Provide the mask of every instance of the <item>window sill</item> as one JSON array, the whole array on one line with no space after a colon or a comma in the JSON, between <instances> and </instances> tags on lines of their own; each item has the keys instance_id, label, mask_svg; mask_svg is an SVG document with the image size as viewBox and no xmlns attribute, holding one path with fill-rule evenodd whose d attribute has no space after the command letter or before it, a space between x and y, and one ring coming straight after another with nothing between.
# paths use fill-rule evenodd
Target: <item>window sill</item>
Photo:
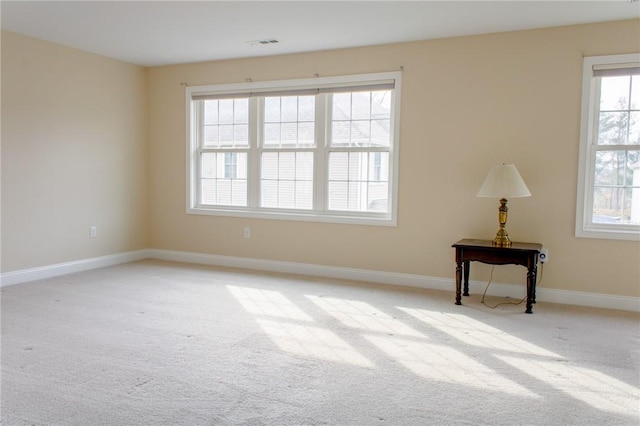
<instances>
[{"instance_id":1,"label":"window sill","mask_svg":"<svg viewBox=\"0 0 640 426\"><path fill-rule=\"evenodd\" d=\"M610 227L601 227L594 225L583 229L576 229L576 237L581 238L607 239L614 240L621 240L640 241L640 231L638 227L632 226L625 227L622 229L613 229Z\"/></svg>"},{"instance_id":2,"label":"window sill","mask_svg":"<svg viewBox=\"0 0 640 426\"><path fill-rule=\"evenodd\" d=\"M221 208L217 209L193 207L187 209L187 214L217 216L257 219L312 222L376 226L397 227L397 220L390 215L384 214L362 216L355 213L332 213L322 214L315 212L287 211L275 211L265 210L257 211L229 208Z\"/></svg>"}]
</instances>

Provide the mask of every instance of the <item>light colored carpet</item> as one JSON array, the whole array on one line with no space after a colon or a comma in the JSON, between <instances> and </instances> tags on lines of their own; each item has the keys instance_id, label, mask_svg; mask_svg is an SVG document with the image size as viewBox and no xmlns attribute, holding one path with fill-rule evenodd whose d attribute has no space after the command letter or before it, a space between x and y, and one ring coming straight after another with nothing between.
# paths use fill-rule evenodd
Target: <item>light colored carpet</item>
<instances>
[{"instance_id":1,"label":"light colored carpet","mask_svg":"<svg viewBox=\"0 0 640 426\"><path fill-rule=\"evenodd\" d=\"M323 279L248 272L157 261L144 261L2 288L2 425L430 425L434 424L479 425L638 425L640 421L640 318L638 314L538 303L532 316L523 313L524 306L506 306L493 310L480 305L479 288L459 306L453 305L454 293L405 289Z\"/></svg>"}]
</instances>

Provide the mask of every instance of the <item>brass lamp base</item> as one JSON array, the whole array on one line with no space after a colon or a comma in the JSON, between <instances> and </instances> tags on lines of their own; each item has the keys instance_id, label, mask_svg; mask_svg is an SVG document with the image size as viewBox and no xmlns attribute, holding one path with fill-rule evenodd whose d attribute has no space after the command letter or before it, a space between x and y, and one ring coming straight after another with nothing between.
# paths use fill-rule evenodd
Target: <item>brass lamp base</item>
<instances>
[{"instance_id":1,"label":"brass lamp base","mask_svg":"<svg viewBox=\"0 0 640 426\"><path fill-rule=\"evenodd\" d=\"M512 243L505 228L507 220L507 215L508 211L507 204L507 199L503 198L500 200L499 215L499 225L500 227L492 243L493 246L500 247L511 247Z\"/></svg>"},{"instance_id":2,"label":"brass lamp base","mask_svg":"<svg viewBox=\"0 0 640 426\"><path fill-rule=\"evenodd\" d=\"M492 245L498 247L511 247L512 243L508 236L506 230L502 229L500 229L496 235L492 242Z\"/></svg>"}]
</instances>

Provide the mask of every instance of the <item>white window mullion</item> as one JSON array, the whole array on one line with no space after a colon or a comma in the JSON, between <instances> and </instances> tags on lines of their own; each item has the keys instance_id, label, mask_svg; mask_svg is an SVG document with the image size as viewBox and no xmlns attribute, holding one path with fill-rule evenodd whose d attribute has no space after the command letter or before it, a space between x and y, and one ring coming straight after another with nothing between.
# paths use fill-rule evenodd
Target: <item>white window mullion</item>
<instances>
[{"instance_id":1,"label":"white window mullion","mask_svg":"<svg viewBox=\"0 0 640 426\"><path fill-rule=\"evenodd\" d=\"M315 132L316 142L314 160L315 179L314 184L314 209L319 212L326 211L328 187L328 167L327 162L328 156L327 152L328 142L331 132L330 126L331 120L330 115L332 110L329 108L330 102L326 101L332 94L316 95L316 125Z\"/></svg>"},{"instance_id":2,"label":"white window mullion","mask_svg":"<svg viewBox=\"0 0 640 426\"><path fill-rule=\"evenodd\" d=\"M261 124L263 120L263 108L261 107L260 98L255 97L250 99L249 108L249 140L248 193L248 204L250 208L256 208L259 206L260 194L260 139L262 133Z\"/></svg>"},{"instance_id":3,"label":"white window mullion","mask_svg":"<svg viewBox=\"0 0 640 426\"><path fill-rule=\"evenodd\" d=\"M202 101L198 101L194 104L196 116L196 121L192 125L194 129L195 135L192 153L194 157L193 161L195 164L193 168L194 169L193 176L195 192L192 196L196 205L202 205L202 157L204 142L204 132L200 131L203 127L199 124L204 122L204 109Z\"/></svg>"}]
</instances>

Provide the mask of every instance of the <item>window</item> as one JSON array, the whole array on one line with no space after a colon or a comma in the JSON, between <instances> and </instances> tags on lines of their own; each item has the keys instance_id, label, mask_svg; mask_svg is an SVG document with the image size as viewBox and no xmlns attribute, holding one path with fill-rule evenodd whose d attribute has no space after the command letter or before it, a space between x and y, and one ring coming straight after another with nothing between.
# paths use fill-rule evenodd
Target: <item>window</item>
<instances>
[{"instance_id":1,"label":"window","mask_svg":"<svg viewBox=\"0 0 640 426\"><path fill-rule=\"evenodd\" d=\"M397 206L398 140L400 73L382 73L366 75L224 85L187 87L187 113L190 124L187 138L188 160L188 213L199 214L388 225L395 226Z\"/></svg>"},{"instance_id":2,"label":"window","mask_svg":"<svg viewBox=\"0 0 640 426\"><path fill-rule=\"evenodd\" d=\"M591 57L584 58L582 115L576 236L583 237L638 240L640 236L640 54Z\"/></svg>"}]
</instances>

